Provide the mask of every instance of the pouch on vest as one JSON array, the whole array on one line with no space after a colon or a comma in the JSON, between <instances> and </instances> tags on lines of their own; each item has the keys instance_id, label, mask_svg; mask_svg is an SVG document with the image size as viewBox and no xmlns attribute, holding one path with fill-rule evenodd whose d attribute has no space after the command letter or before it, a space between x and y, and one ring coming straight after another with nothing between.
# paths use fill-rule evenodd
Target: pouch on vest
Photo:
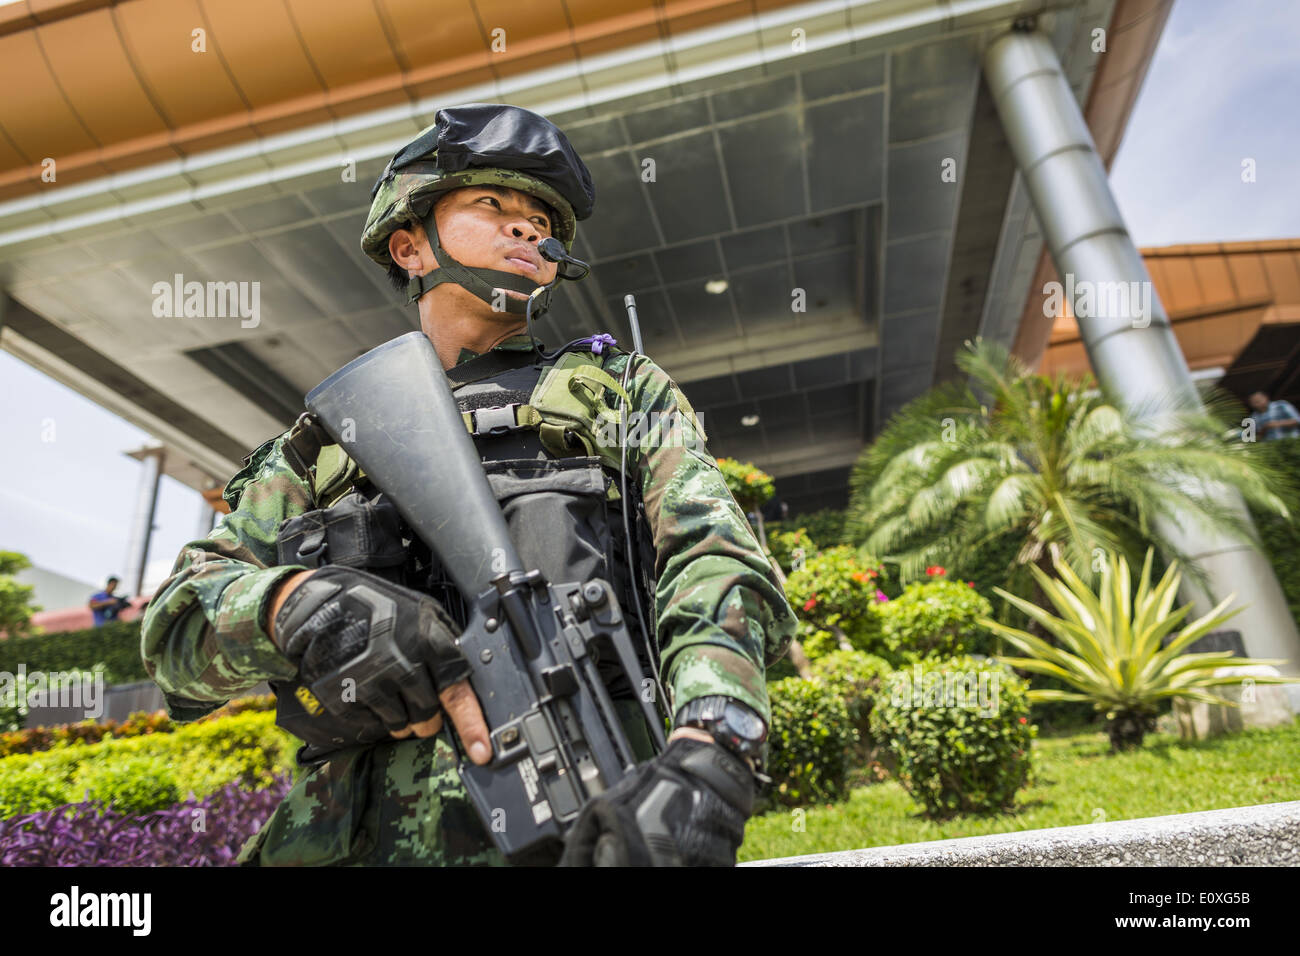
<instances>
[{"instance_id":1,"label":"pouch on vest","mask_svg":"<svg viewBox=\"0 0 1300 956\"><path fill-rule=\"evenodd\" d=\"M528 403L541 419L537 429L543 445L551 454L561 457L577 454L596 457L611 468L619 469L621 461L620 436L622 417L619 407L611 408L606 401L604 390L609 389L630 407L630 399L616 380L582 353L570 351L545 371ZM582 446L576 449L570 442L571 434Z\"/></svg>"},{"instance_id":2,"label":"pouch on vest","mask_svg":"<svg viewBox=\"0 0 1300 956\"><path fill-rule=\"evenodd\" d=\"M370 501L356 492L343 497L332 505L289 518L282 524L277 536L277 564L300 564L312 569L329 564L368 570L392 580L398 580L396 573L384 573L401 568L407 559L401 531L402 521L396 507L382 495Z\"/></svg>"}]
</instances>

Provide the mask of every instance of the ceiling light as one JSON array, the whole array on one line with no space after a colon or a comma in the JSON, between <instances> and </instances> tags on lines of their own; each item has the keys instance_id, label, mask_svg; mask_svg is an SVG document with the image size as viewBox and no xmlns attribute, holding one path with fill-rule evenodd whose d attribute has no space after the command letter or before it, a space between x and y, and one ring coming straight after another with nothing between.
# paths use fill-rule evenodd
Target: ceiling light
<instances>
[{"instance_id":1,"label":"ceiling light","mask_svg":"<svg viewBox=\"0 0 1300 956\"><path fill-rule=\"evenodd\" d=\"M743 426L750 427L757 425L760 419L758 415L754 414L749 415L742 416L741 423Z\"/></svg>"},{"instance_id":2,"label":"ceiling light","mask_svg":"<svg viewBox=\"0 0 1300 956\"><path fill-rule=\"evenodd\" d=\"M728 288L728 282L724 279L716 279L707 281L705 287L707 293L714 294L723 294Z\"/></svg>"}]
</instances>

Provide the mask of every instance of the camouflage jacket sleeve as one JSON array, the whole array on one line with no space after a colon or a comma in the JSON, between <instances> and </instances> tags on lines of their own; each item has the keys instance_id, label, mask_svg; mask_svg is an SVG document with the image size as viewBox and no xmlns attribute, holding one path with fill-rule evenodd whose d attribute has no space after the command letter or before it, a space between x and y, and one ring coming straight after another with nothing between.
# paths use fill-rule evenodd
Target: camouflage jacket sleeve
<instances>
[{"instance_id":1,"label":"camouflage jacket sleeve","mask_svg":"<svg viewBox=\"0 0 1300 956\"><path fill-rule=\"evenodd\" d=\"M234 510L221 518L207 538L187 543L142 618L142 655L147 671L163 691L170 713L179 720L195 719L264 680L291 679L297 670L275 647L263 626L268 599L279 582L304 567L297 565L276 566L275 539L282 520L313 508L311 489L291 471L282 453L283 435L260 446L245 466L227 485L223 495Z\"/></svg>"},{"instance_id":2,"label":"camouflage jacket sleeve","mask_svg":"<svg viewBox=\"0 0 1300 956\"><path fill-rule=\"evenodd\" d=\"M730 493L713 457L706 451L706 435L687 398L662 368L642 356L635 364L628 390L632 408L641 414L640 420L628 414L629 471L634 453L641 475L642 494L656 549L656 630L661 650L661 676L670 695L673 713L696 697L720 694L740 699L771 723L764 671L785 653L796 631L796 619L767 557L763 554L748 521ZM627 358L621 353L606 364L606 371L620 381Z\"/></svg>"}]
</instances>

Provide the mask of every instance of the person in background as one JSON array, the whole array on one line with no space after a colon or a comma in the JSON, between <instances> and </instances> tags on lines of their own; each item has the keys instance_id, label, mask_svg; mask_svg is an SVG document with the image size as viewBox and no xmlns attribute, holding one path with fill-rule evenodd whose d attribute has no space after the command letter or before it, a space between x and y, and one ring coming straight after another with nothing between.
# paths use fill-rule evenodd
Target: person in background
<instances>
[{"instance_id":1,"label":"person in background","mask_svg":"<svg viewBox=\"0 0 1300 956\"><path fill-rule=\"evenodd\" d=\"M1269 395L1262 391L1257 391L1249 396L1249 404L1255 410L1251 416L1255 421L1258 440L1269 441L1285 438L1300 438L1300 412L1290 402L1283 400L1270 401Z\"/></svg>"},{"instance_id":2,"label":"person in background","mask_svg":"<svg viewBox=\"0 0 1300 956\"><path fill-rule=\"evenodd\" d=\"M121 611L130 606L128 597L113 595L120 579L111 575L106 582L105 589L92 595L88 603L93 612L95 628L108 622L117 620Z\"/></svg>"}]
</instances>

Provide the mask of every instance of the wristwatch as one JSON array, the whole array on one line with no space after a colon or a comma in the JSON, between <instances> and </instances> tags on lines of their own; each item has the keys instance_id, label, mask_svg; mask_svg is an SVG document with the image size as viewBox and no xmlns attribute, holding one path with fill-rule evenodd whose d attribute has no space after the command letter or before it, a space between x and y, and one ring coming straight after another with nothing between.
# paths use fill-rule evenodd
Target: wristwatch
<instances>
[{"instance_id":1,"label":"wristwatch","mask_svg":"<svg viewBox=\"0 0 1300 956\"><path fill-rule=\"evenodd\" d=\"M699 728L711 734L716 742L743 760L759 782L771 782L762 771L766 763L767 749L766 744L767 728L760 715L747 705L736 699L721 695L697 697L678 710L674 723L674 729L684 727Z\"/></svg>"}]
</instances>

